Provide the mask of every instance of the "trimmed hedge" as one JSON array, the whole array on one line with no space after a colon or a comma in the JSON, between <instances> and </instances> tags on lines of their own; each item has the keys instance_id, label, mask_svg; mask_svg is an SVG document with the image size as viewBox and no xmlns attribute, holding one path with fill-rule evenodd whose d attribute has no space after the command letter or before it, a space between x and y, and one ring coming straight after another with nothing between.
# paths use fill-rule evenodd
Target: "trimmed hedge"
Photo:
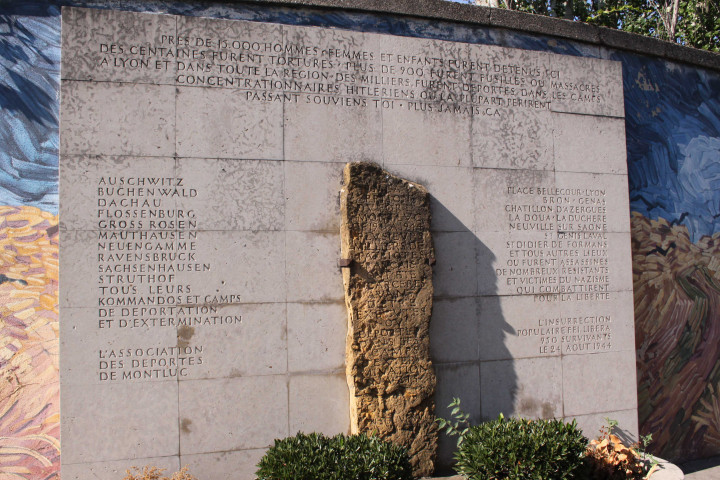
<instances>
[{"instance_id":1,"label":"trimmed hedge","mask_svg":"<svg viewBox=\"0 0 720 480\"><path fill-rule=\"evenodd\" d=\"M304 434L299 432L296 436L274 441L274 446L269 449L258 464L257 476L258 480L413 480L412 471L407 453L405 449L383 440L375 436L355 435L346 436L341 434L330 438L318 433Z\"/></svg>"},{"instance_id":2,"label":"trimmed hedge","mask_svg":"<svg viewBox=\"0 0 720 480\"><path fill-rule=\"evenodd\" d=\"M584 460L588 440L582 434L575 421L567 424L560 420L532 420L512 418L506 419L501 416L497 420L470 427L455 455L457 472L472 480L569 480L583 478L586 472Z\"/></svg>"}]
</instances>

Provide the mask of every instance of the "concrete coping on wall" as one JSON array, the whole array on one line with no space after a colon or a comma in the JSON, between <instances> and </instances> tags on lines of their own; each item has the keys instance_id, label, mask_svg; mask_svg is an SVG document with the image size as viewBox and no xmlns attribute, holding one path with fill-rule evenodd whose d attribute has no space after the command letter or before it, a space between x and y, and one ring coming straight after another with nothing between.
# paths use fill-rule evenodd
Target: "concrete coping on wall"
<instances>
[{"instance_id":1,"label":"concrete coping on wall","mask_svg":"<svg viewBox=\"0 0 720 480\"><path fill-rule=\"evenodd\" d=\"M237 3L267 4L324 9L339 9L371 13L391 14L438 21L446 21L508 29L529 33L556 37L646 55L720 71L720 54L681 45L619 30L555 18L498 8L494 8L458 3L445 0L233 0Z\"/></svg>"}]
</instances>

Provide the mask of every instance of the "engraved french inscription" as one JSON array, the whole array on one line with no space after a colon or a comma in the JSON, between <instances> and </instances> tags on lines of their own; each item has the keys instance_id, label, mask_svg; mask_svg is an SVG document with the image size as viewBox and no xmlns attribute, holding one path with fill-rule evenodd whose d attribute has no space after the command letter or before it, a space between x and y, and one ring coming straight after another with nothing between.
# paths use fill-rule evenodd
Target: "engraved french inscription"
<instances>
[{"instance_id":1,"label":"engraved french inscription","mask_svg":"<svg viewBox=\"0 0 720 480\"><path fill-rule=\"evenodd\" d=\"M600 371L610 358L624 365L633 363L632 283L621 64L613 61L438 39L309 26L303 13L297 26L291 9L281 23L155 14L63 7L60 146L60 291L63 410L63 478L110 477L96 468L105 461L130 466L142 458L193 459L213 478L253 478L252 462L215 462L212 458L248 458L295 431L373 432L410 448L416 475L431 474L436 449L446 452L433 420L452 396L461 396L476 420L505 415L602 417L637 408L622 392L635 391L633 372L614 379L611 395L602 382L576 384L586 371ZM346 162L379 161L398 177L368 163L347 166L342 202L336 197ZM429 346L433 294L439 299L433 325L433 363ZM436 217L430 234L429 192ZM337 302L344 293L349 319L346 338L345 306ZM119 432L109 442L105 431Z\"/></svg>"}]
</instances>

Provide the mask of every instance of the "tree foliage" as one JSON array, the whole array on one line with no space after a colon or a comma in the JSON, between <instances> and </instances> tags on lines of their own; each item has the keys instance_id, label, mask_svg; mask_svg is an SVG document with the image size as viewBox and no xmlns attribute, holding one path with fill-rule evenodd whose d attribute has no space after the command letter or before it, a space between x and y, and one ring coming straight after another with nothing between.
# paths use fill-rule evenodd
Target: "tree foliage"
<instances>
[{"instance_id":1,"label":"tree foliage","mask_svg":"<svg viewBox=\"0 0 720 480\"><path fill-rule=\"evenodd\" d=\"M525 12L590 23L595 25L608 27L678 43L687 46L720 52L720 0L475 0L478 4L501 7Z\"/></svg>"}]
</instances>

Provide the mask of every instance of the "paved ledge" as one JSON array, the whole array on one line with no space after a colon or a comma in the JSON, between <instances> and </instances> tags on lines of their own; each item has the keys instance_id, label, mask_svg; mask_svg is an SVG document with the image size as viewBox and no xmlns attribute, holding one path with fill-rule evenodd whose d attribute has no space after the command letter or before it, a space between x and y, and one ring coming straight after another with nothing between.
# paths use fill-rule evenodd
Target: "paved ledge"
<instances>
[{"instance_id":1,"label":"paved ledge","mask_svg":"<svg viewBox=\"0 0 720 480\"><path fill-rule=\"evenodd\" d=\"M650 476L649 480L683 480L687 477L685 477L682 470L677 466L664 460L659 459L658 469ZM686 478L688 480L712 480L716 480L720 477L714 476L704 477L706 476L692 476L695 475L701 475L703 471L701 471ZM466 480L464 476L456 475L455 476L443 477L422 478L421 480Z\"/></svg>"},{"instance_id":2,"label":"paved ledge","mask_svg":"<svg viewBox=\"0 0 720 480\"><path fill-rule=\"evenodd\" d=\"M682 464L681 467L684 472L687 472L685 476L686 480L716 480L720 479L720 456L687 462Z\"/></svg>"},{"instance_id":3,"label":"paved ledge","mask_svg":"<svg viewBox=\"0 0 720 480\"><path fill-rule=\"evenodd\" d=\"M231 0L232 3L247 3L281 5L325 9L339 9L370 13L381 13L502 28L584 42L616 49L652 56L720 71L720 54L683 46L631 33L560 19L497 8L482 7L441 0Z\"/></svg>"}]
</instances>

